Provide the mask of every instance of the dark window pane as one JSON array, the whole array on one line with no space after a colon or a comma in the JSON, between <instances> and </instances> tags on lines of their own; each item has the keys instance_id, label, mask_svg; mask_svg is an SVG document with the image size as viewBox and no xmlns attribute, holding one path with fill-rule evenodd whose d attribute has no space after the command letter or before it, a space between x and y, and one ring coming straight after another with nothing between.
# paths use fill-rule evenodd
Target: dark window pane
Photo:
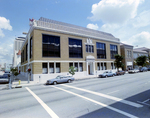
<instances>
[{"instance_id":1,"label":"dark window pane","mask_svg":"<svg viewBox=\"0 0 150 118\"><path fill-rule=\"evenodd\" d=\"M60 57L60 37L56 36L47 35L43 35L43 57Z\"/></svg>"},{"instance_id":2,"label":"dark window pane","mask_svg":"<svg viewBox=\"0 0 150 118\"><path fill-rule=\"evenodd\" d=\"M42 63L42 70L43 72L41 73L46 74L48 73L47 63Z\"/></svg>"},{"instance_id":3,"label":"dark window pane","mask_svg":"<svg viewBox=\"0 0 150 118\"><path fill-rule=\"evenodd\" d=\"M49 73L54 73L54 63L49 63Z\"/></svg>"},{"instance_id":4,"label":"dark window pane","mask_svg":"<svg viewBox=\"0 0 150 118\"><path fill-rule=\"evenodd\" d=\"M105 44L103 43L98 43L97 41L96 45L97 49L97 58L102 59L106 59L106 51ZM94 51L94 50L93 49L93 51Z\"/></svg>"},{"instance_id":5,"label":"dark window pane","mask_svg":"<svg viewBox=\"0 0 150 118\"><path fill-rule=\"evenodd\" d=\"M56 63L56 73L60 73L60 63Z\"/></svg>"},{"instance_id":6,"label":"dark window pane","mask_svg":"<svg viewBox=\"0 0 150 118\"><path fill-rule=\"evenodd\" d=\"M114 55L117 54L118 54L118 50L117 45L114 45L110 44L110 53L111 59L115 59Z\"/></svg>"},{"instance_id":7,"label":"dark window pane","mask_svg":"<svg viewBox=\"0 0 150 118\"><path fill-rule=\"evenodd\" d=\"M69 38L69 57L80 58L82 58L82 40Z\"/></svg>"}]
</instances>

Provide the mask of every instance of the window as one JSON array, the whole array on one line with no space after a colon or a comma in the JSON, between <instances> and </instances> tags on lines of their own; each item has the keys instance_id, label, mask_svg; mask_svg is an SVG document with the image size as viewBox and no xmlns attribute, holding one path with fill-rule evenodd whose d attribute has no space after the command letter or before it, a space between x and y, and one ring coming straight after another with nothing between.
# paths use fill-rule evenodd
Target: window
<instances>
[{"instance_id":1,"label":"window","mask_svg":"<svg viewBox=\"0 0 150 118\"><path fill-rule=\"evenodd\" d=\"M44 35L43 36L43 43L42 41L43 48L42 46L43 50L42 48L43 53L42 51L43 54L43 57L60 57L60 37L58 36Z\"/></svg>"},{"instance_id":2,"label":"window","mask_svg":"<svg viewBox=\"0 0 150 118\"><path fill-rule=\"evenodd\" d=\"M76 70L76 72L82 72L83 70L83 63L74 63L74 66ZM73 63L69 63L69 67L73 66Z\"/></svg>"},{"instance_id":3,"label":"window","mask_svg":"<svg viewBox=\"0 0 150 118\"><path fill-rule=\"evenodd\" d=\"M28 58L28 44L26 44L26 61Z\"/></svg>"},{"instance_id":4,"label":"window","mask_svg":"<svg viewBox=\"0 0 150 118\"><path fill-rule=\"evenodd\" d=\"M54 73L54 63L49 63L49 73Z\"/></svg>"},{"instance_id":5,"label":"window","mask_svg":"<svg viewBox=\"0 0 150 118\"><path fill-rule=\"evenodd\" d=\"M104 70L107 70L107 65L108 64L104 63Z\"/></svg>"},{"instance_id":6,"label":"window","mask_svg":"<svg viewBox=\"0 0 150 118\"><path fill-rule=\"evenodd\" d=\"M94 53L94 46L92 45L86 45L86 52L89 53Z\"/></svg>"},{"instance_id":7,"label":"window","mask_svg":"<svg viewBox=\"0 0 150 118\"><path fill-rule=\"evenodd\" d=\"M69 67L73 66L73 63L69 63Z\"/></svg>"},{"instance_id":8,"label":"window","mask_svg":"<svg viewBox=\"0 0 150 118\"><path fill-rule=\"evenodd\" d=\"M82 72L83 70L83 63L79 63L79 72Z\"/></svg>"},{"instance_id":9,"label":"window","mask_svg":"<svg viewBox=\"0 0 150 118\"><path fill-rule=\"evenodd\" d=\"M30 60L32 57L32 38L31 36L30 43Z\"/></svg>"},{"instance_id":10,"label":"window","mask_svg":"<svg viewBox=\"0 0 150 118\"><path fill-rule=\"evenodd\" d=\"M82 40L69 38L69 57L74 58L82 58Z\"/></svg>"},{"instance_id":11,"label":"window","mask_svg":"<svg viewBox=\"0 0 150 118\"><path fill-rule=\"evenodd\" d=\"M101 63L101 70L103 70L103 63Z\"/></svg>"},{"instance_id":12,"label":"window","mask_svg":"<svg viewBox=\"0 0 150 118\"><path fill-rule=\"evenodd\" d=\"M75 65L76 72L78 72L78 63L73 64Z\"/></svg>"},{"instance_id":13,"label":"window","mask_svg":"<svg viewBox=\"0 0 150 118\"><path fill-rule=\"evenodd\" d=\"M60 73L60 63L56 63L56 73Z\"/></svg>"},{"instance_id":14,"label":"window","mask_svg":"<svg viewBox=\"0 0 150 118\"><path fill-rule=\"evenodd\" d=\"M24 61L24 49L23 51L23 63Z\"/></svg>"},{"instance_id":15,"label":"window","mask_svg":"<svg viewBox=\"0 0 150 118\"><path fill-rule=\"evenodd\" d=\"M115 59L115 56L113 55L118 54L118 52L117 45L114 45L110 44L110 51L111 59Z\"/></svg>"},{"instance_id":16,"label":"window","mask_svg":"<svg viewBox=\"0 0 150 118\"><path fill-rule=\"evenodd\" d=\"M104 43L97 43L99 42L96 43L97 49L97 58L100 59L106 59L106 48Z\"/></svg>"},{"instance_id":17,"label":"window","mask_svg":"<svg viewBox=\"0 0 150 118\"><path fill-rule=\"evenodd\" d=\"M43 72L41 73L46 74L48 73L47 63L42 63L42 70Z\"/></svg>"}]
</instances>

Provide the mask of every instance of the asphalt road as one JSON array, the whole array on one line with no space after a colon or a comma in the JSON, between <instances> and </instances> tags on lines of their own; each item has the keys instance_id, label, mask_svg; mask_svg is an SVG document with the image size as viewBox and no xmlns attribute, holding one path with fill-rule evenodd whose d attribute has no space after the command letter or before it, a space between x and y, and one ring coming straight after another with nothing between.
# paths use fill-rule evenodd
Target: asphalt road
<instances>
[{"instance_id":1,"label":"asphalt road","mask_svg":"<svg viewBox=\"0 0 150 118\"><path fill-rule=\"evenodd\" d=\"M127 74L120 76L111 77L105 78L97 78L84 80L76 81L69 83L54 85L45 85L33 86L15 89L10 90L6 90L0 91L0 118L52 118L50 117L57 118L57 117L64 118L76 118L74 117L83 118L128 118L130 117L135 118L139 117L140 118L150 118L150 101L147 100L150 98L150 72L142 72L144 73L131 74Z\"/></svg>"}]
</instances>

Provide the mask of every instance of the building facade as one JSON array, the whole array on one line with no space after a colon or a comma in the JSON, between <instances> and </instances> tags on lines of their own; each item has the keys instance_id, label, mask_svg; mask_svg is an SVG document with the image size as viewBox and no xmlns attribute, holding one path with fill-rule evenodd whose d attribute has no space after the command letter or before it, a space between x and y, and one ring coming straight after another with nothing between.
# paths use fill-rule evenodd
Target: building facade
<instances>
[{"instance_id":1,"label":"building facade","mask_svg":"<svg viewBox=\"0 0 150 118\"><path fill-rule=\"evenodd\" d=\"M133 58L135 59L140 56L148 56L146 57L150 56L150 49L145 47L140 47L142 48L134 48L133 51Z\"/></svg>"},{"instance_id":2,"label":"building facade","mask_svg":"<svg viewBox=\"0 0 150 118\"><path fill-rule=\"evenodd\" d=\"M120 40L112 35L111 34L94 30L69 24L56 21L44 18L40 18L39 20L30 20L31 24L30 29L26 37L26 39L22 46L21 51L21 73L27 76L34 81L44 81L51 78L55 77L61 74L67 74L70 66L74 66L76 68L76 72L74 76L75 78L99 74L107 70L116 71L114 64L114 59L115 61L114 54L120 54ZM31 69L30 74L28 74L28 69Z\"/></svg>"},{"instance_id":3,"label":"building facade","mask_svg":"<svg viewBox=\"0 0 150 118\"><path fill-rule=\"evenodd\" d=\"M124 65L123 70L133 69L133 46L131 45L129 45L121 43L120 46L121 55L124 57L123 61Z\"/></svg>"},{"instance_id":4,"label":"building facade","mask_svg":"<svg viewBox=\"0 0 150 118\"><path fill-rule=\"evenodd\" d=\"M24 41L25 41L25 37L19 37L15 39L14 42L13 56L13 67L19 67L21 64L21 54L20 56L21 51L21 47Z\"/></svg>"}]
</instances>

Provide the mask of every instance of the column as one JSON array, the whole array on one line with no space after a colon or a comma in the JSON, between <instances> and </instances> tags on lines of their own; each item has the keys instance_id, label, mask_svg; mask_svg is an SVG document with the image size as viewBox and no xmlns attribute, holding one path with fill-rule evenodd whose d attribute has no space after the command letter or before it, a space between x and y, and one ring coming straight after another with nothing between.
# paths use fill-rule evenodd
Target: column
<instances>
[{"instance_id":1,"label":"column","mask_svg":"<svg viewBox=\"0 0 150 118\"><path fill-rule=\"evenodd\" d=\"M88 62L86 62L87 68L86 67L87 73L88 76Z\"/></svg>"},{"instance_id":2,"label":"column","mask_svg":"<svg viewBox=\"0 0 150 118\"><path fill-rule=\"evenodd\" d=\"M101 71L101 63L99 61L99 65Z\"/></svg>"},{"instance_id":3,"label":"column","mask_svg":"<svg viewBox=\"0 0 150 118\"><path fill-rule=\"evenodd\" d=\"M49 70L49 61L47 62L48 66L47 65L48 68L48 75L50 73Z\"/></svg>"},{"instance_id":4,"label":"column","mask_svg":"<svg viewBox=\"0 0 150 118\"><path fill-rule=\"evenodd\" d=\"M56 73L56 62L54 62L54 73Z\"/></svg>"},{"instance_id":5,"label":"column","mask_svg":"<svg viewBox=\"0 0 150 118\"><path fill-rule=\"evenodd\" d=\"M79 60L78 63L78 72L80 72L79 67Z\"/></svg>"},{"instance_id":6,"label":"column","mask_svg":"<svg viewBox=\"0 0 150 118\"><path fill-rule=\"evenodd\" d=\"M93 62L93 71L94 73L93 74L95 75L95 62Z\"/></svg>"}]
</instances>

